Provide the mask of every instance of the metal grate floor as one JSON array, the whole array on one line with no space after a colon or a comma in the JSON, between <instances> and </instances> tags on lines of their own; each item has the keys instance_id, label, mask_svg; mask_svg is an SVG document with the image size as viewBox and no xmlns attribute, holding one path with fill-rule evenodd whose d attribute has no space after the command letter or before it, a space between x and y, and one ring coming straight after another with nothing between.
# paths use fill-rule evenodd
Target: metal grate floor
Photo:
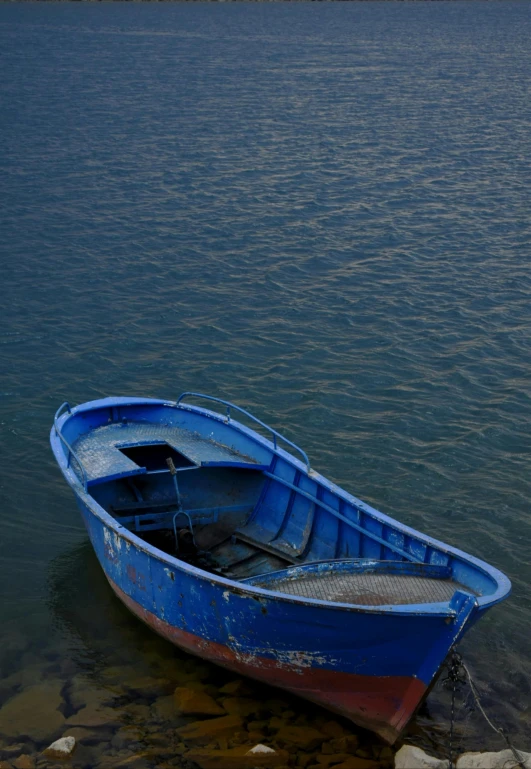
<instances>
[{"instance_id":1,"label":"metal grate floor","mask_svg":"<svg viewBox=\"0 0 531 769\"><path fill-rule=\"evenodd\" d=\"M179 427L155 423L127 422L129 423L115 423L99 427L81 436L73 446L86 472L88 482L110 476L129 475L138 471L138 465L118 450L119 445L140 445L155 441L165 442L197 465L220 464L238 464L257 465L256 460L249 458L234 450Z\"/></svg>"},{"instance_id":2,"label":"metal grate floor","mask_svg":"<svg viewBox=\"0 0 531 769\"><path fill-rule=\"evenodd\" d=\"M261 584L257 581L253 582L254 586L287 594L327 601L364 605L412 604L423 603L448 602L458 588L469 592L473 592L458 583L448 579L438 579L408 575L366 573L346 574L337 572L277 580Z\"/></svg>"}]
</instances>

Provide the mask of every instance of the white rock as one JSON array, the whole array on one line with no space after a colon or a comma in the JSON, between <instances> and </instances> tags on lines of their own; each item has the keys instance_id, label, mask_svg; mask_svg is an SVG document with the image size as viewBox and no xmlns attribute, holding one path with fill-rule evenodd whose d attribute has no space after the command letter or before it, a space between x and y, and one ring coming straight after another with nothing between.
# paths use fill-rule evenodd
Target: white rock
<instances>
[{"instance_id":1,"label":"white rock","mask_svg":"<svg viewBox=\"0 0 531 769\"><path fill-rule=\"evenodd\" d=\"M265 745L261 744L258 744L248 751L245 755L262 754L268 754L275 753L275 750Z\"/></svg>"},{"instance_id":2,"label":"white rock","mask_svg":"<svg viewBox=\"0 0 531 769\"><path fill-rule=\"evenodd\" d=\"M46 755L57 758L68 757L71 755L75 747L76 741L73 736L67 736L59 739L52 743L44 752Z\"/></svg>"},{"instance_id":3,"label":"white rock","mask_svg":"<svg viewBox=\"0 0 531 769\"><path fill-rule=\"evenodd\" d=\"M507 749L500 752L471 752L461 755L457 761L456 765L457 769L515 769L519 765L511 750ZM531 769L531 754L518 751L521 758L526 769Z\"/></svg>"},{"instance_id":4,"label":"white rock","mask_svg":"<svg viewBox=\"0 0 531 769\"><path fill-rule=\"evenodd\" d=\"M441 760L433 757L427 754L420 748L412 746L404 746L395 754L395 769L448 769L449 765L448 760Z\"/></svg>"}]
</instances>

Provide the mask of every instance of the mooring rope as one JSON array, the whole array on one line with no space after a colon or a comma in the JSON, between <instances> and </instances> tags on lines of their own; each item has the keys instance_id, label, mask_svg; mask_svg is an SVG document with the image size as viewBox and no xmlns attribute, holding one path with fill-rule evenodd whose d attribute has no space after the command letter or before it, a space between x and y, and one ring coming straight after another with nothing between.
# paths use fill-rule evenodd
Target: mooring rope
<instances>
[{"instance_id":1,"label":"mooring rope","mask_svg":"<svg viewBox=\"0 0 531 769\"><path fill-rule=\"evenodd\" d=\"M491 728L502 737L513 754L515 758L516 764L521 769L526 769L524 760L512 743L508 735L502 727L496 727L489 718L482 704L479 690L461 656L454 647L448 662L448 674L442 683L451 683L452 689L451 710L449 736L449 748L448 752L450 769L454 769L454 748L453 744L454 738L455 701L458 688L461 684L468 683L474 700L476 705L486 721ZM465 675L463 678L463 671Z\"/></svg>"}]
</instances>

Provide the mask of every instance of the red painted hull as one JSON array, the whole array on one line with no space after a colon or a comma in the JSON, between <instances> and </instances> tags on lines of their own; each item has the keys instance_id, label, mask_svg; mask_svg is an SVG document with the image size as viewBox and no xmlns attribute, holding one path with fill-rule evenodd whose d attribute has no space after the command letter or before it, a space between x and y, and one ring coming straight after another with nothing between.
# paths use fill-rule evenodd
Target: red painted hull
<instances>
[{"instance_id":1,"label":"red painted hull","mask_svg":"<svg viewBox=\"0 0 531 769\"><path fill-rule=\"evenodd\" d=\"M283 661L242 653L228 647L193 634L171 625L142 607L108 578L111 586L118 597L132 612L160 635L186 651L231 670L289 691L347 717L356 724L379 734L383 739L392 744L406 725L427 693L427 686L417 678L402 676L385 677L357 675L336 670L296 665L290 666Z\"/></svg>"}]
</instances>

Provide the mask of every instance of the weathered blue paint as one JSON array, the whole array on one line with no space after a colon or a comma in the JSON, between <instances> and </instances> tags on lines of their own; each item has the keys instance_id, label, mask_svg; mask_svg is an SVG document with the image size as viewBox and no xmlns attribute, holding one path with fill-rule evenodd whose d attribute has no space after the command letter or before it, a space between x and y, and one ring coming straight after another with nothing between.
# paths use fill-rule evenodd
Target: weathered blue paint
<instances>
[{"instance_id":1,"label":"weathered blue paint","mask_svg":"<svg viewBox=\"0 0 531 769\"><path fill-rule=\"evenodd\" d=\"M229 417L194 405L141 398L106 398L57 413L51 433L52 448L63 474L75 493L96 554L115 592L140 618L182 647L230 668L294 691L341 713L393 741L414 712L453 645L486 610L509 595L510 580L490 565L399 523L357 499L311 469L303 451L303 463L278 445L276 432L273 442ZM116 520L120 509L128 510L112 459L102 463L99 477L94 463L89 474L83 467L83 457L106 436L123 431L124 443L138 425L156 425L169 435L174 428L181 442L162 440L181 448L186 459L185 437L193 437L195 455L189 453L191 473L179 473L179 497L194 526L214 516L242 515L238 530L243 541L260 541L270 553L284 554L288 563L316 565L295 565L293 569L372 569L450 577L461 586L447 602L374 606L337 603L279 593L263 586L273 575L260 579L261 586L253 585L253 579L237 581L200 569L147 543L129 528L171 528L177 505L170 476L164 470L128 467L129 477L156 484L160 505L174 508L145 515L142 500L132 496L129 504L139 511ZM201 466L202 445L209 457L232 451L232 467ZM347 559L344 564L330 565L336 559Z\"/></svg>"}]
</instances>

